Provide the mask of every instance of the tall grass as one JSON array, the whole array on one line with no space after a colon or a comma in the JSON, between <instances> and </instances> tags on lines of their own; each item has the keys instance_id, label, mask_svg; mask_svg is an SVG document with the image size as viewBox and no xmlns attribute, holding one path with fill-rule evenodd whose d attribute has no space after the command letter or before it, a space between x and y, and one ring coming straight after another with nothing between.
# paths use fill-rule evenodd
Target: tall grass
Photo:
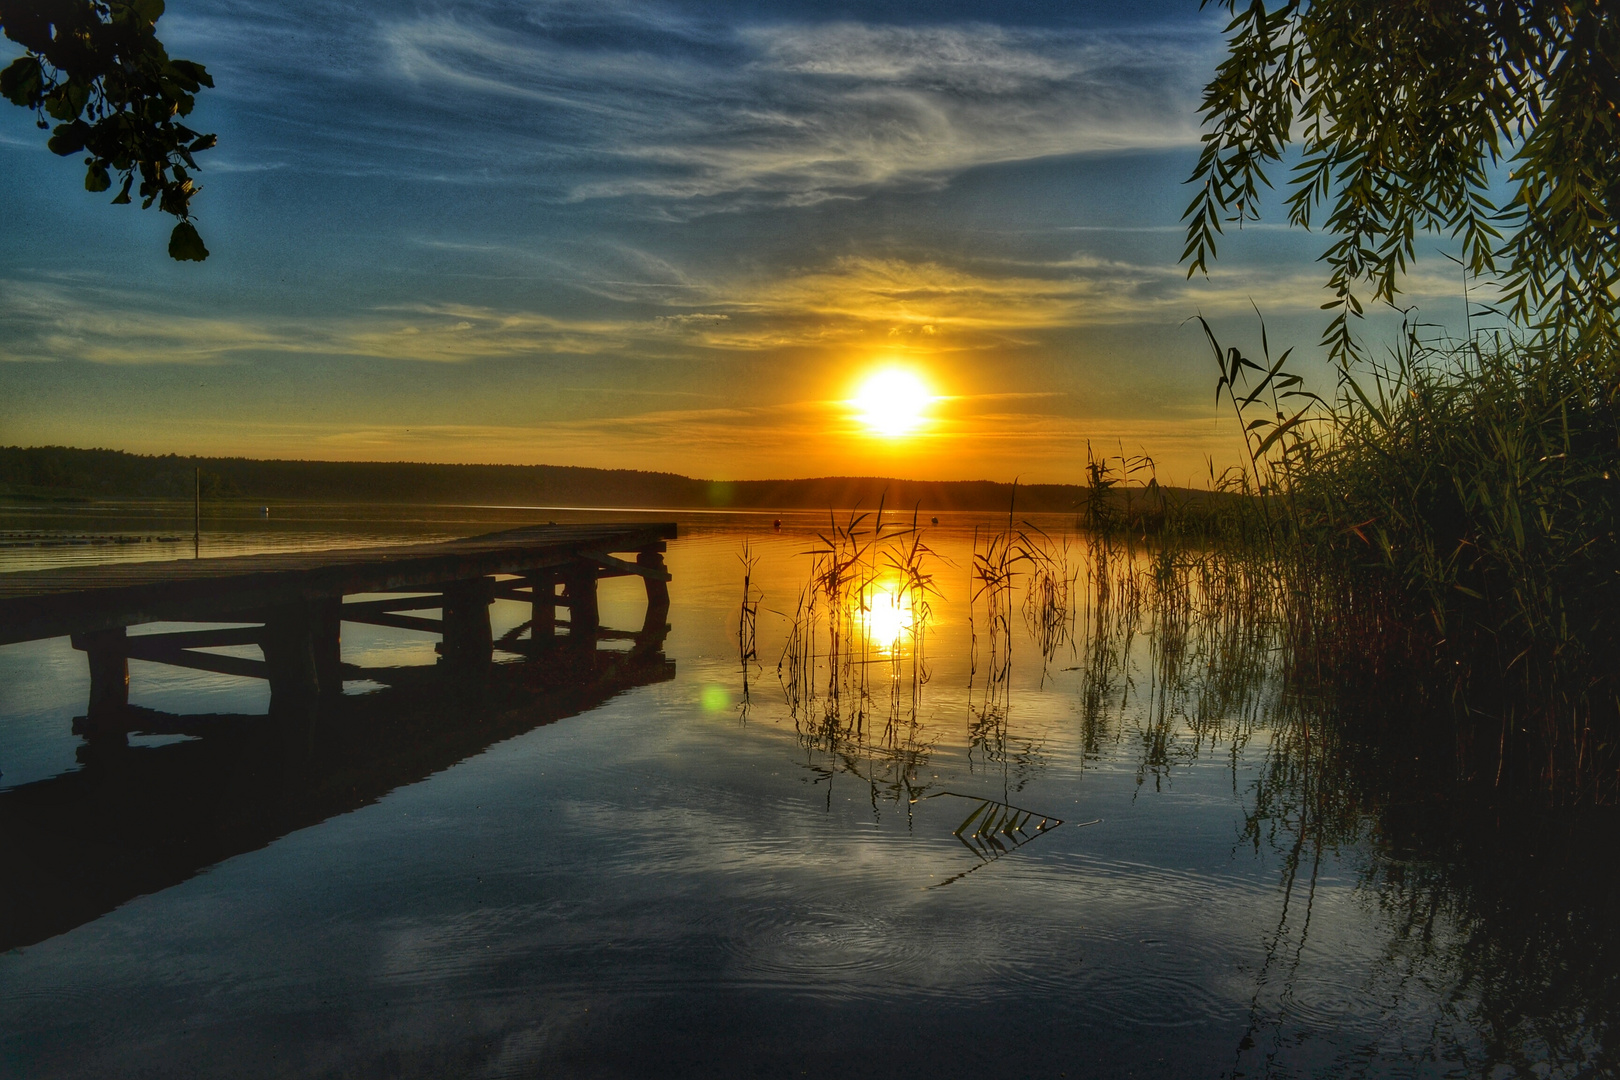
<instances>
[{"instance_id":1,"label":"tall grass","mask_svg":"<svg viewBox=\"0 0 1620 1080\"><path fill-rule=\"evenodd\" d=\"M930 563L937 556L925 542L914 511L909 524L886 519L881 503L876 512L853 510L843 520L830 513L828 527L817 534L817 545L802 553L812 561L792 612L779 612L787 621L787 634L776 671L804 750L828 763L816 768L829 785L838 771L858 776L867 782L875 809L881 797L909 808L927 787L918 780L934 747L922 738L917 706L929 677L925 645L938 593ZM880 617L903 609L907 618L894 640L874 640ZM873 699L871 670L880 664L890 667L886 701ZM891 605L891 613L877 611L879 604Z\"/></svg>"},{"instance_id":2,"label":"tall grass","mask_svg":"<svg viewBox=\"0 0 1620 1080\"><path fill-rule=\"evenodd\" d=\"M1551 348L1530 348L1504 337L1459 345L1424 342L1412 327L1385 361L1342 373L1332 401L1315 396L1263 343L1260 361L1221 346L1204 325L1221 367L1220 388L1242 424L1249 448L1243 530L1257 536L1288 617L1292 661L1305 673L1345 690L1372 685L1406 700L1407 710L1363 709L1362 713L1426 739L1424 753L1449 753L1459 775L1507 790L1531 791L1563 801L1614 802L1620 797L1620 425L1614 374Z\"/></svg>"}]
</instances>

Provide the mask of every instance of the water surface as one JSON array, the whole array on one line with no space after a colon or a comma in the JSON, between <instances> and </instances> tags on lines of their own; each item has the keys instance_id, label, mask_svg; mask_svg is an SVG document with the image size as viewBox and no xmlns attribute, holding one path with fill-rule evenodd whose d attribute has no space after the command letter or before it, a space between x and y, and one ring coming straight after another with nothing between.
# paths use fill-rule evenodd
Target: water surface
<instances>
[{"instance_id":1,"label":"water surface","mask_svg":"<svg viewBox=\"0 0 1620 1080\"><path fill-rule=\"evenodd\" d=\"M1433 791L1396 799L1364 777L1314 770L1296 753L1301 709L1263 662L1232 689L1202 638L1096 602L1085 545L1070 541L1076 600L1056 641L1024 616L1028 574L1019 577L1004 640L971 605L973 543L1006 522L958 514L924 530L934 587L923 641L869 613L840 674L819 653L806 694L777 671L824 515L687 515L668 553L673 601L661 654L546 675L511 657L477 693L444 683L428 635L345 624L344 659L374 667L414 666L403 690L352 684L346 712L309 731L269 722L263 684L132 661L132 703L150 711L149 729L116 746L73 734L89 688L83 660L63 639L0 647L0 801L11 951L0 955L0 1074L20 1076L712 1076L1611 1076L1619 969L1611 821L1481 808ZM541 509L320 507L212 517L202 554L427 540L581 515ZM152 505L11 513L5 567L190 555L189 510ZM744 541L756 560L758 662L738 660ZM644 608L636 581L603 582L602 623L637 628ZM522 605L496 602L496 634L527 618ZM1054 539L1072 522L1041 520Z\"/></svg>"}]
</instances>

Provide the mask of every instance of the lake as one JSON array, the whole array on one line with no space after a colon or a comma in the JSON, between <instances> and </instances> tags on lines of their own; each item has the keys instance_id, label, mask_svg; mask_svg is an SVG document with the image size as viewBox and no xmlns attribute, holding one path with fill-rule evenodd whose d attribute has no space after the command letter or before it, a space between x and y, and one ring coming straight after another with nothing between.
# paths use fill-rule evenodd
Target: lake
<instances>
[{"instance_id":1,"label":"lake","mask_svg":"<svg viewBox=\"0 0 1620 1080\"><path fill-rule=\"evenodd\" d=\"M476 692L445 682L427 633L344 624L344 660L374 668L409 668L394 689L356 680L333 713L301 728L268 720L264 683L131 661L131 699L152 721L125 741L75 735L89 691L84 656L60 639L0 647L0 942L0 1074L8 1076L1610 1076L1619 1068L1620 899L1613 816L1493 804L1408 780L1400 748L1363 753L1338 745L1261 627L1223 608L1208 582L1142 544L1101 555L1060 516L1015 527L1050 563L1013 559L1005 592L974 576L1008 519L956 513L934 523L888 514L854 607L805 609L829 515L328 506L227 510L206 519L202 555L442 539L548 520L676 520L668 634L655 656L608 650L586 671L507 657ZM192 555L190 507L128 504L0 512L0 569ZM602 582L602 624L637 629L644 607L639 581ZM495 602L496 636L523 623L526 605ZM747 568L756 660L740 657ZM926 593L903 594L907 566L927 578Z\"/></svg>"}]
</instances>

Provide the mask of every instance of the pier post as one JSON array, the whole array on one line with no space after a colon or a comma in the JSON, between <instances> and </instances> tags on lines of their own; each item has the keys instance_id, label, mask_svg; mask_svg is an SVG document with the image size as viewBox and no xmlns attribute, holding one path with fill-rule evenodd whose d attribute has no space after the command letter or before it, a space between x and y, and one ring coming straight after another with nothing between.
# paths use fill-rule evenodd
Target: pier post
<instances>
[{"instance_id":1,"label":"pier post","mask_svg":"<svg viewBox=\"0 0 1620 1080\"><path fill-rule=\"evenodd\" d=\"M554 643L556 622L556 574L548 570L527 574L527 581L533 592L531 615L531 643L538 647Z\"/></svg>"},{"instance_id":2,"label":"pier post","mask_svg":"<svg viewBox=\"0 0 1620 1080\"><path fill-rule=\"evenodd\" d=\"M475 671L487 668L492 661L493 641L489 612L493 597L489 578L477 578L471 580L452 583L445 587L442 612L443 632L441 651L446 662L464 670Z\"/></svg>"},{"instance_id":3,"label":"pier post","mask_svg":"<svg viewBox=\"0 0 1620 1080\"><path fill-rule=\"evenodd\" d=\"M313 656L319 691L324 696L333 697L342 695L342 664L341 647L342 597L335 597L314 602L311 606Z\"/></svg>"},{"instance_id":4,"label":"pier post","mask_svg":"<svg viewBox=\"0 0 1620 1080\"><path fill-rule=\"evenodd\" d=\"M278 712L306 708L318 699L321 689L315 642L316 617L309 604L295 603L276 607L266 613L264 635L260 643L267 665L271 696L271 711Z\"/></svg>"},{"instance_id":5,"label":"pier post","mask_svg":"<svg viewBox=\"0 0 1620 1080\"><path fill-rule=\"evenodd\" d=\"M658 549L648 549L637 553L637 565L661 572L655 576L643 576L647 599L647 607L642 629L637 638L636 650L644 653L654 651L663 643L668 630L667 620L670 604L668 584L662 577L665 567L663 555Z\"/></svg>"},{"instance_id":6,"label":"pier post","mask_svg":"<svg viewBox=\"0 0 1620 1080\"><path fill-rule=\"evenodd\" d=\"M660 572L655 576L644 576L649 611L657 607L667 613L670 601L667 581L663 579L667 572L662 552L657 549L648 549L637 553L636 564Z\"/></svg>"},{"instance_id":7,"label":"pier post","mask_svg":"<svg viewBox=\"0 0 1620 1080\"><path fill-rule=\"evenodd\" d=\"M570 610L570 646L579 649L594 649L599 621L599 612L597 594L597 569L593 563L578 563L569 566L564 572L565 594Z\"/></svg>"},{"instance_id":8,"label":"pier post","mask_svg":"<svg viewBox=\"0 0 1620 1080\"><path fill-rule=\"evenodd\" d=\"M119 627L113 629L74 634L70 638L73 647L87 654L91 682L87 715L92 721L123 710L128 705L129 675L126 647L127 628Z\"/></svg>"}]
</instances>

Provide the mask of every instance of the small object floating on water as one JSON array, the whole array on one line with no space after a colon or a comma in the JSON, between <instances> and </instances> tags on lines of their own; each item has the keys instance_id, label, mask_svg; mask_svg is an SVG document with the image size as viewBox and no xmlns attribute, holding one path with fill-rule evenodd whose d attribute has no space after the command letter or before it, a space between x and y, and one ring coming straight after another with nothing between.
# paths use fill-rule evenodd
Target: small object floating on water
<instances>
[{"instance_id":1,"label":"small object floating on water","mask_svg":"<svg viewBox=\"0 0 1620 1080\"><path fill-rule=\"evenodd\" d=\"M937 526L939 523L939 517L935 516L931 518L931 524Z\"/></svg>"},{"instance_id":2,"label":"small object floating on water","mask_svg":"<svg viewBox=\"0 0 1620 1080\"><path fill-rule=\"evenodd\" d=\"M773 524L773 529L780 529L782 524L781 519L777 518L779 519L774 519Z\"/></svg>"},{"instance_id":3,"label":"small object floating on water","mask_svg":"<svg viewBox=\"0 0 1620 1080\"><path fill-rule=\"evenodd\" d=\"M270 508L267 506L260 507L259 516L263 518L268 518L270 515Z\"/></svg>"}]
</instances>

